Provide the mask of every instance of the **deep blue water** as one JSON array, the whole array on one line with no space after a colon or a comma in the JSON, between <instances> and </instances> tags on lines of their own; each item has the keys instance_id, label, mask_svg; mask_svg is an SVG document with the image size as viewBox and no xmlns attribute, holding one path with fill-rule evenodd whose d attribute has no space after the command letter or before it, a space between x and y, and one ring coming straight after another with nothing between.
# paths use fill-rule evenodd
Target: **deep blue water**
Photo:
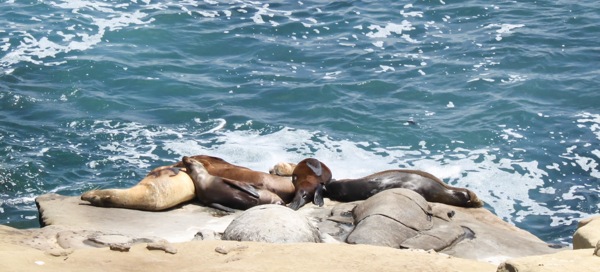
<instances>
[{"instance_id":1,"label":"deep blue water","mask_svg":"<svg viewBox=\"0 0 600 272\"><path fill-rule=\"evenodd\" d=\"M273 163L315 157L330 165L335 178L358 177L384 169L413 168L431 172L452 185L471 188L486 202L486 209L551 243L569 244L578 220L600 211L600 43L600 5L595 1L327 1L94 1L90 0L0 1L0 223L26 229L39 226L34 198L47 192L76 196L91 188L128 187L138 182L150 169L176 161L183 155L210 154L258 170L267 170Z\"/></svg>"}]
</instances>

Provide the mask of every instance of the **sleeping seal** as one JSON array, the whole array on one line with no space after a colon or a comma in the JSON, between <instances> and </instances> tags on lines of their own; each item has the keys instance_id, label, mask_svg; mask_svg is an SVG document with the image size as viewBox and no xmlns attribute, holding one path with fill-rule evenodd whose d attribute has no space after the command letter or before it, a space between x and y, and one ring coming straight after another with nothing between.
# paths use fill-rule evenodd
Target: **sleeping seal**
<instances>
[{"instance_id":1,"label":"sleeping seal","mask_svg":"<svg viewBox=\"0 0 600 272\"><path fill-rule=\"evenodd\" d=\"M474 192L464 188L453 187L446 184L438 178L426 172L415 170L407 170L403 169L382 171L362 178L334 180L328 166L313 158L301 161L292 172L292 180L295 187L295 197L288 207L295 209L302 207L312 197L315 205L323 205L322 197L326 197L336 201L348 202L366 199L382 191L393 188L403 188L412 190L420 194L428 201L463 207L482 207L483 203ZM289 173L281 169L278 173Z\"/></svg>"},{"instance_id":2,"label":"sleeping seal","mask_svg":"<svg viewBox=\"0 0 600 272\"><path fill-rule=\"evenodd\" d=\"M278 196L272 192L264 189L259 188L251 183L220 177L209 174L203 163L190 157L184 156L182 161L194 183L196 194L199 201L205 205L231 212L233 209L244 210L262 204L276 204L283 205L284 201Z\"/></svg>"},{"instance_id":3,"label":"sleeping seal","mask_svg":"<svg viewBox=\"0 0 600 272\"><path fill-rule=\"evenodd\" d=\"M158 167L153 170L137 184L130 188L122 189L108 189L88 191L81 195L81 199L90 202L93 206L126 208L150 211L157 211L164 210L194 199L196 195L194 183L188 174L184 162L180 161L172 165ZM294 187L289 177L278 176L253 170L240 166L232 164L220 158L204 155L190 157L202 163L210 175L232 180L240 181L271 192L275 194L286 203L292 200L294 193Z\"/></svg>"}]
</instances>

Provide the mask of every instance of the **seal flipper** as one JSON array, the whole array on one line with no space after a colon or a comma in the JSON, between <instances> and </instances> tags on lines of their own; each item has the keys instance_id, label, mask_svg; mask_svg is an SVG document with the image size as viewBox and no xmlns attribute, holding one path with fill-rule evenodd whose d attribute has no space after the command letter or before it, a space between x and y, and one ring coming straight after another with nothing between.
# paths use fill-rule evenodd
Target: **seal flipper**
<instances>
[{"instance_id":1,"label":"seal flipper","mask_svg":"<svg viewBox=\"0 0 600 272\"><path fill-rule=\"evenodd\" d=\"M258 192L255 187L249 184L234 180L222 178L222 181L227 184L248 194L255 198L260 198L260 196Z\"/></svg>"},{"instance_id":2,"label":"seal flipper","mask_svg":"<svg viewBox=\"0 0 600 272\"><path fill-rule=\"evenodd\" d=\"M227 212L231 213L235 213L237 210L227 207L217 203L211 203L209 206L213 208L221 210Z\"/></svg>"},{"instance_id":3,"label":"seal flipper","mask_svg":"<svg viewBox=\"0 0 600 272\"><path fill-rule=\"evenodd\" d=\"M324 186L323 184L319 184L317 187L315 192L314 195L313 203L318 206L320 207L324 205L323 194L324 196Z\"/></svg>"},{"instance_id":4,"label":"seal flipper","mask_svg":"<svg viewBox=\"0 0 600 272\"><path fill-rule=\"evenodd\" d=\"M173 177L171 176L177 176L181 170L181 169L176 167L173 167L169 169L175 174L169 176Z\"/></svg>"}]
</instances>

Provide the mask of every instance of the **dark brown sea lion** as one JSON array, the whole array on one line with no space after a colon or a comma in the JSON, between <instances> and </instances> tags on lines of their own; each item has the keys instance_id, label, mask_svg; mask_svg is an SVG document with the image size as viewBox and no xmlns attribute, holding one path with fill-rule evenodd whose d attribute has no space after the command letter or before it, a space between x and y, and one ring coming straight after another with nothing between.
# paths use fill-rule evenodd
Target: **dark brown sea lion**
<instances>
[{"instance_id":1,"label":"dark brown sea lion","mask_svg":"<svg viewBox=\"0 0 600 272\"><path fill-rule=\"evenodd\" d=\"M333 180L326 185L326 196L333 200L347 202L366 199L381 191L393 188L403 188L412 190L420 194L428 201L463 207L482 207L484 202L480 200L475 193L465 188L454 187L446 184L443 181L429 173L417 170L398 169L379 172L359 179L347 179Z\"/></svg>"},{"instance_id":2,"label":"dark brown sea lion","mask_svg":"<svg viewBox=\"0 0 600 272\"><path fill-rule=\"evenodd\" d=\"M189 157L202 163L208 172L209 174L220 177L252 184L258 188L265 189L278 195L285 203L289 203L294 196L295 188L289 177L274 175L264 172L257 171L244 167L232 164L220 158L206 155L198 155ZM180 161L172 166L179 167L185 167L183 161Z\"/></svg>"},{"instance_id":3,"label":"dark brown sea lion","mask_svg":"<svg viewBox=\"0 0 600 272\"><path fill-rule=\"evenodd\" d=\"M316 159L309 158L303 160L297 164L292 173L292 182L295 188L295 192L293 200L289 205L290 208L296 210L303 206L307 203L312 201L315 205L322 206L323 204L323 197L324 189L331 180L332 176L330 169L327 166Z\"/></svg>"},{"instance_id":4,"label":"dark brown sea lion","mask_svg":"<svg viewBox=\"0 0 600 272\"><path fill-rule=\"evenodd\" d=\"M298 184L295 197L289 208L298 209L307 201L295 200L301 196L314 197L313 202L318 205L323 202L322 197L324 196L336 201L348 202L366 199L381 191L393 188L404 188L412 190L420 194L428 201L463 207L482 207L483 203L474 192L464 188L453 187L446 184L438 178L426 172L415 170L389 170L380 172L358 179L347 179L323 181L323 177L332 177L328 167L315 159L309 159L308 163L302 161L296 168L301 167L297 172L295 168L292 174L293 184Z\"/></svg>"},{"instance_id":5,"label":"dark brown sea lion","mask_svg":"<svg viewBox=\"0 0 600 272\"><path fill-rule=\"evenodd\" d=\"M209 173L204 163L190 157L184 156L182 161L194 183L195 187L196 195L199 201L205 205L220 209L227 211L234 211L231 209L245 210L252 207L263 204L285 204L279 196L268 190L259 188L251 183L247 182L215 176Z\"/></svg>"}]
</instances>

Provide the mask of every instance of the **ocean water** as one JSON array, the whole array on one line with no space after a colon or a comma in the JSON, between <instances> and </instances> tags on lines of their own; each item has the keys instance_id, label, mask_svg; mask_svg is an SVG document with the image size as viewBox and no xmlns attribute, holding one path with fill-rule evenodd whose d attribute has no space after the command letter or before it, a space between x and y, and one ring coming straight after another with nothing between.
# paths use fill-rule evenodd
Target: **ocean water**
<instances>
[{"instance_id":1,"label":"ocean water","mask_svg":"<svg viewBox=\"0 0 600 272\"><path fill-rule=\"evenodd\" d=\"M385 169L406 168L426 170L452 185L470 188L486 202L485 209L550 243L568 245L579 220L600 211L600 171L600 4L596 1L279 1L31 0L0 0L0 223L20 228L40 227L34 197L48 192L75 196L90 189L134 186L153 167L169 164L186 155L206 154L218 156L234 163L264 171L277 162L316 157L331 167L335 178L361 177Z\"/></svg>"}]
</instances>

